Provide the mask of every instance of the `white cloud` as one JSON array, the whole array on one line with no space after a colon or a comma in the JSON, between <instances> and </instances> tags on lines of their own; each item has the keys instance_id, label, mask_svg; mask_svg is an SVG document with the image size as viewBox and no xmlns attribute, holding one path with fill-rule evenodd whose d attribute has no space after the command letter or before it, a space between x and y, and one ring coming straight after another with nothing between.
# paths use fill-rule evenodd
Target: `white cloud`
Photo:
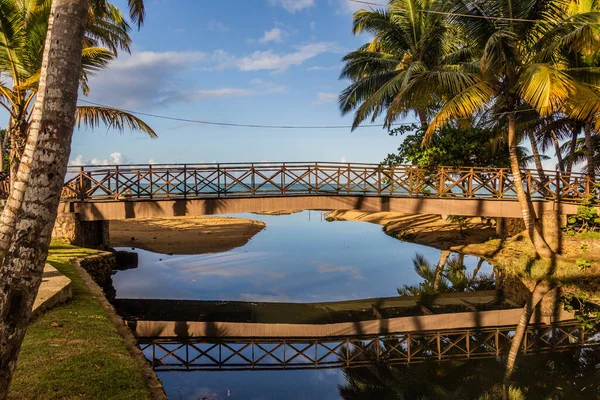
<instances>
[{"instance_id":1,"label":"white cloud","mask_svg":"<svg viewBox=\"0 0 600 400\"><path fill-rule=\"evenodd\" d=\"M240 59L233 56L222 50L217 50L212 53L206 53L197 51L167 52L138 52L131 55L125 55L116 60L109 69L102 71L90 79L90 100L99 103L121 108L134 110L139 109L151 109L156 107L188 101L198 101L223 97L234 97L285 92L285 87L265 83L246 88L238 87L195 88L193 83L182 82L181 75L199 68L207 71L234 68L241 69L238 65Z\"/></svg>"},{"instance_id":2,"label":"white cloud","mask_svg":"<svg viewBox=\"0 0 600 400\"><path fill-rule=\"evenodd\" d=\"M91 160L87 160L81 155L76 156L74 159L69 162L69 165L75 166L92 165L117 165L130 164L131 162L128 157L123 154L119 152L112 152L107 159L99 159L95 158Z\"/></svg>"},{"instance_id":3,"label":"white cloud","mask_svg":"<svg viewBox=\"0 0 600 400\"><path fill-rule=\"evenodd\" d=\"M351 279L358 280L362 280L363 277L359 269L355 267L343 266L339 266L328 264L321 264L317 263L317 271L319 274L328 273L348 273Z\"/></svg>"},{"instance_id":4,"label":"white cloud","mask_svg":"<svg viewBox=\"0 0 600 400\"><path fill-rule=\"evenodd\" d=\"M271 42L282 43L288 35L287 32L279 28L273 28L272 30L266 31L261 39L259 39L259 42L263 44Z\"/></svg>"},{"instance_id":5,"label":"white cloud","mask_svg":"<svg viewBox=\"0 0 600 400\"><path fill-rule=\"evenodd\" d=\"M295 65L299 65L310 59L327 52L337 52L341 51L340 46L332 42L317 42L300 46L297 51L285 54L277 54L270 51L256 51L251 54L236 61L236 66L243 71L270 70L274 70L280 72L284 71Z\"/></svg>"},{"instance_id":6,"label":"white cloud","mask_svg":"<svg viewBox=\"0 0 600 400\"><path fill-rule=\"evenodd\" d=\"M313 103L313 105L317 105L330 103L336 101L338 97L338 95L334 93L320 92L319 92L316 99Z\"/></svg>"},{"instance_id":7,"label":"white cloud","mask_svg":"<svg viewBox=\"0 0 600 400\"><path fill-rule=\"evenodd\" d=\"M363 9L378 8L377 6L371 5L371 6L366 4L353 2L348 0L329 0L330 4L335 7L338 14L352 14L359 10ZM380 2L383 4L384 2Z\"/></svg>"},{"instance_id":8,"label":"white cloud","mask_svg":"<svg viewBox=\"0 0 600 400\"><path fill-rule=\"evenodd\" d=\"M210 20L207 25L207 29L213 32L219 32L224 33L229 31L230 30L228 26L221 22L216 20Z\"/></svg>"},{"instance_id":9,"label":"white cloud","mask_svg":"<svg viewBox=\"0 0 600 400\"><path fill-rule=\"evenodd\" d=\"M338 65L333 65L335 66L314 66L307 69L309 71L319 71L334 70L342 68Z\"/></svg>"},{"instance_id":10,"label":"white cloud","mask_svg":"<svg viewBox=\"0 0 600 400\"><path fill-rule=\"evenodd\" d=\"M341 163L345 163L347 162L347 158L344 156L342 156L340 160Z\"/></svg>"},{"instance_id":11,"label":"white cloud","mask_svg":"<svg viewBox=\"0 0 600 400\"><path fill-rule=\"evenodd\" d=\"M272 6L280 6L284 8L287 12L293 13L309 8L315 5L315 0L269 0L269 4Z\"/></svg>"}]
</instances>

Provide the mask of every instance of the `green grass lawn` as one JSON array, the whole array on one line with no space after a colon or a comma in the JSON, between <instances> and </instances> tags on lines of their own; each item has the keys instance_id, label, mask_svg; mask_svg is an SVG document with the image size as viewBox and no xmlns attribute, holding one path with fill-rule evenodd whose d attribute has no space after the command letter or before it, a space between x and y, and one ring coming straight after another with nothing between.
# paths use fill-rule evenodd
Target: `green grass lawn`
<instances>
[{"instance_id":1,"label":"green grass lawn","mask_svg":"<svg viewBox=\"0 0 600 400\"><path fill-rule=\"evenodd\" d=\"M73 258L94 254L93 250L83 249L60 243L52 243L48 262L73 281L73 298L69 303L58 306L45 313L31 323L23 343L16 372L12 384L8 399L150 399L150 393L146 386L134 360L130 357L122 338L107 317L100 304L88 291L69 260Z\"/></svg>"}]
</instances>

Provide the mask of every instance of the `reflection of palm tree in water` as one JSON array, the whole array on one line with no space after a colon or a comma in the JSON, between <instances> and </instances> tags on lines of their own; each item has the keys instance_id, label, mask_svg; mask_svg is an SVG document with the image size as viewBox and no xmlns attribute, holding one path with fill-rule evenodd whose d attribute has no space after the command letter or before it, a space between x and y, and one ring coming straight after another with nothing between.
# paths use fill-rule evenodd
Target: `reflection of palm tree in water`
<instances>
[{"instance_id":1,"label":"reflection of palm tree in water","mask_svg":"<svg viewBox=\"0 0 600 400\"><path fill-rule=\"evenodd\" d=\"M505 358L498 358L458 361L427 361L422 363L393 365L377 362L376 354L385 354L386 350L397 348L398 340L382 342L379 350L374 346L354 348L349 352L351 357L371 362L367 366L356 368L344 368L346 382L338 387L339 394L345 400L380 399L462 399L495 400L502 398L502 372ZM522 358L520 366L514 377L514 384L509 393L509 400L550 399L589 399L598 398L600 391L600 348L592 347L574 351L532 355ZM341 354L347 354L344 347Z\"/></svg>"},{"instance_id":2,"label":"reflection of palm tree in water","mask_svg":"<svg viewBox=\"0 0 600 400\"><path fill-rule=\"evenodd\" d=\"M418 285L414 286L405 285L397 290L400 295L411 296L417 296L427 294L435 294L453 292L458 292L490 289L494 288L494 280L489 276L477 276L485 259L480 259L471 277L466 272L466 268L464 264L464 254L459 254L455 257L450 257L450 251L444 250L441 252L439 262L435 268L428 262L422 254L417 253L413 259L413 266L415 271L424 281Z\"/></svg>"}]
</instances>

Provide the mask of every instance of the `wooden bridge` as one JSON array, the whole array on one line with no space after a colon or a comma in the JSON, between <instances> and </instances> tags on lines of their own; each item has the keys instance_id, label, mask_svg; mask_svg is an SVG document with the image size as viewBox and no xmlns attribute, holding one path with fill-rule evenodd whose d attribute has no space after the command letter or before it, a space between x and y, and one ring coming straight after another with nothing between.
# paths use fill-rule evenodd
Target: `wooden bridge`
<instances>
[{"instance_id":1,"label":"wooden bridge","mask_svg":"<svg viewBox=\"0 0 600 400\"><path fill-rule=\"evenodd\" d=\"M94 166L70 167L62 196L64 205L61 211L78 213L83 221L106 220L141 217L212 214L242 212L255 212L288 209L356 209L368 211L388 211L498 217L521 217L512 175L509 169L495 168L449 168L425 169L412 166L387 167L378 164L303 162L281 163L178 164ZM558 174L549 170L542 176L532 170L523 170L524 188L535 203L536 212L554 211L560 207L563 214L574 213L578 204L590 195L594 195L597 184L584 174Z\"/></svg>"}]
</instances>

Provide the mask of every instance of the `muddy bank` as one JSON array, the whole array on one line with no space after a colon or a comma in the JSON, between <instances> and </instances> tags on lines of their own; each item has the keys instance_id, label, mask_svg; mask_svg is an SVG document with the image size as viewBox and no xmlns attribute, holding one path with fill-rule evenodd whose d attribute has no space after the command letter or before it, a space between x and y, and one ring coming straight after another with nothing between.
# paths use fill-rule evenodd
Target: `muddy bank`
<instances>
[{"instance_id":1,"label":"muddy bank","mask_svg":"<svg viewBox=\"0 0 600 400\"><path fill-rule=\"evenodd\" d=\"M251 238L265 228L265 223L245 218L237 218L213 216L204 216L200 217L183 217L148 219L135 219L110 222L110 238L112 247L127 247L138 248L158 253L169 254L197 254L223 252L245 245Z\"/></svg>"},{"instance_id":2,"label":"muddy bank","mask_svg":"<svg viewBox=\"0 0 600 400\"><path fill-rule=\"evenodd\" d=\"M255 212L251 214L262 215L272 216L285 215L289 215L299 213L305 210L275 210L277 211L273 211Z\"/></svg>"},{"instance_id":3,"label":"muddy bank","mask_svg":"<svg viewBox=\"0 0 600 400\"><path fill-rule=\"evenodd\" d=\"M448 250L458 246L476 243L484 243L495 236L495 229L491 226L482 223L480 218L469 218L464 222L462 234L459 224L445 221L440 215L403 214L392 212L333 211L325 215L334 220L367 222L382 225L385 233L393 237L406 241L429 246L444 250Z\"/></svg>"}]
</instances>

